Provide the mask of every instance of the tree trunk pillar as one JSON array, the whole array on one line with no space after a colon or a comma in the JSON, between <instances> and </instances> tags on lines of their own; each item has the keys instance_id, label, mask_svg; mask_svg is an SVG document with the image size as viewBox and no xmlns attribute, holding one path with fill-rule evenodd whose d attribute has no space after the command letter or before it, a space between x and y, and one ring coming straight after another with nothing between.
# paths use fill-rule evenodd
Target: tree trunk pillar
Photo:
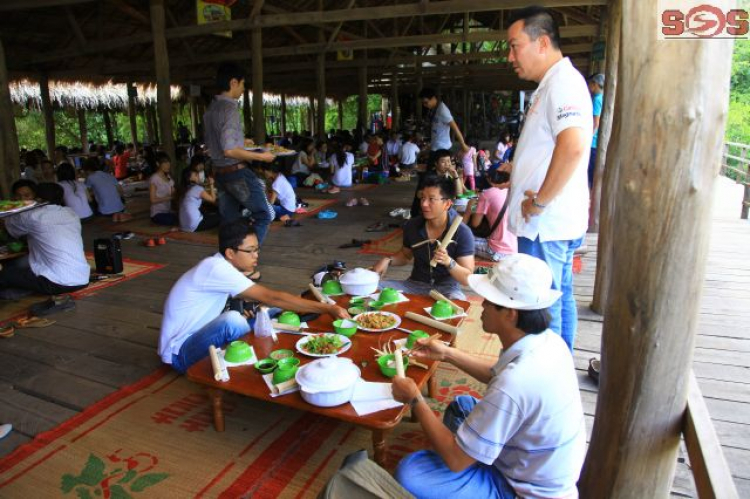
<instances>
[{"instance_id":1,"label":"tree trunk pillar","mask_svg":"<svg viewBox=\"0 0 750 499\"><path fill-rule=\"evenodd\" d=\"M617 118L609 145L610 165L618 175L612 191L614 211L612 215L614 250L603 328L600 388L592 437L579 486L581 498L633 498L668 497L677 461L708 249L713 185L718 174L727 110L733 41L718 39L660 43L657 39L657 22L651 2L623 1L622 46L614 114Z\"/></svg>"},{"instance_id":2,"label":"tree trunk pillar","mask_svg":"<svg viewBox=\"0 0 750 499\"><path fill-rule=\"evenodd\" d=\"M613 127L621 44L622 38L622 0L610 0L608 7L605 87L602 112L600 123L596 164L593 187L591 194L591 215L589 224L591 232L598 232L597 253L597 267L593 297L590 307L592 311L602 314L607 302L607 287L609 280L610 264L612 249L612 230L611 217L614 210L614 198L613 193L617 179L617 171L609 165L615 163L615 158L607 158L609 142Z\"/></svg>"},{"instance_id":3,"label":"tree trunk pillar","mask_svg":"<svg viewBox=\"0 0 750 499\"><path fill-rule=\"evenodd\" d=\"M194 140L198 138L198 110L197 106L196 97L191 97L190 100L191 129L191 133Z\"/></svg>"},{"instance_id":4,"label":"tree trunk pillar","mask_svg":"<svg viewBox=\"0 0 750 499\"><path fill-rule=\"evenodd\" d=\"M364 51L364 65L359 67L358 72L358 84L359 88L358 97L358 128L366 130L369 129L368 117L368 70L366 65L367 61L366 51Z\"/></svg>"},{"instance_id":5,"label":"tree trunk pillar","mask_svg":"<svg viewBox=\"0 0 750 499\"><path fill-rule=\"evenodd\" d=\"M173 172L176 172L176 159L172 119L172 108L169 59L165 31L165 15L164 0L151 0L150 7L157 82L157 104L159 115L160 136L162 143L162 148L171 158Z\"/></svg>"},{"instance_id":6,"label":"tree trunk pillar","mask_svg":"<svg viewBox=\"0 0 750 499\"><path fill-rule=\"evenodd\" d=\"M86 110L82 109L77 110L77 114L79 126L81 145L83 153L89 153L89 148L88 133L86 119Z\"/></svg>"},{"instance_id":7,"label":"tree trunk pillar","mask_svg":"<svg viewBox=\"0 0 750 499\"><path fill-rule=\"evenodd\" d=\"M137 131L136 118L135 95L136 90L134 84L131 82L127 83L128 95L128 112L130 128L131 141L134 145L137 144Z\"/></svg>"},{"instance_id":8,"label":"tree trunk pillar","mask_svg":"<svg viewBox=\"0 0 750 499\"><path fill-rule=\"evenodd\" d=\"M281 95L280 114L280 135L285 136L287 131L286 114L287 109L286 106L286 96L283 92Z\"/></svg>"},{"instance_id":9,"label":"tree trunk pillar","mask_svg":"<svg viewBox=\"0 0 750 499\"><path fill-rule=\"evenodd\" d=\"M0 167L0 195L7 200L11 197L11 186L20 176L20 164L18 139L9 85L9 81L3 44L0 39L0 110L4 109L6 111L0 111L0 156L1 160Z\"/></svg>"},{"instance_id":10,"label":"tree trunk pillar","mask_svg":"<svg viewBox=\"0 0 750 499\"><path fill-rule=\"evenodd\" d=\"M48 76L45 74L40 77L40 89L42 105L42 109L45 121L45 134L47 149L47 154L50 159L53 157L54 151L56 145L55 140L55 126L53 108L50 97Z\"/></svg>"},{"instance_id":11,"label":"tree trunk pillar","mask_svg":"<svg viewBox=\"0 0 750 499\"><path fill-rule=\"evenodd\" d=\"M344 106L343 99L339 98L338 103L338 128L339 130L343 130L344 126Z\"/></svg>"},{"instance_id":12,"label":"tree trunk pillar","mask_svg":"<svg viewBox=\"0 0 750 499\"><path fill-rule=\"evenodd\" d=\"M399 130L400 115L399 100L399 91L397 69L394 68L392 79L392 94L391 101L392 123L392 130L394 131Z\"/></svg>"},{"instance_id":13,"label":"tree trunk pillar","mask_svg":"<svg viewBox=\"0 0 750 499\"><path fill-rule=\"evenodd\" d=\"M252 107L250 100L250 96L248 88L245 88L243 92L243 103L242 108L243 120L243 124L245 137L249 137L252 136Z\"/></svg>"},{"instance_id":14,"label":"tree trunk pillar","mask_svg":"<svg viewBox=\"0 0 750 499\"><path fill-rule=\"evenodd\" d=\"M416 58L416 78L415 101L415 117L417 123L421 122L422 118L423 110L422 101L419 97L419 94L423 87L422 68L422 58L418 55Z\"/></svg>"},{"instance_id":15,"label":"tree trunk pillar","mask_svg":"<svg viewBox=\"0 0 750 499\"><path fill-rule=\"evenodd\" d=\"M108 109L104 109L102 114L104 123L107 140L107 147L110 148L112 147L114 140L112 125L110 114Z\"/></svg>"},{"instance_id":16,"label":"tree trunk pillar","mask_svg":"<svg viewBox=\"0 0 750 499\"><path fill-rule=\"evenodd\" d=\"M317 62L317 74L318 94L317 99L318 103L317 114L317 132L318 136L321 140L325 138L326 134L326 111L327 107L326 102L326 89L325 66L325 52L318 53Z\"/></svg>"},{"instance_id":17,"label":"tree trunk pillar","mask_svg":"<svg viewBox=\"0 0 750 499\"><path fill-rule=\"evenodd\" d=\"M263 67L262 44L261 28L254 28L251 35L252 41L252 62L253 106L254 139L257 144L264 144L266 137L265 119L263 105Z\"/></svg>"}]
</instances>

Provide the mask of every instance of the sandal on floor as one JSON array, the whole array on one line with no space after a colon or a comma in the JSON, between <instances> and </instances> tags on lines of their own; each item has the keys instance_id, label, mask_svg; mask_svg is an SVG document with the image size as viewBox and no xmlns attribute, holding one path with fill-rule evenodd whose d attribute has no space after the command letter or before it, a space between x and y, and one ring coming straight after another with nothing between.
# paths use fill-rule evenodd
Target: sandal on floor
<instances>
[{"instance_id":1,"label":"sandal on floor","mask_svg":"<svg viewBox=\"0 0 750 499\"><path fill-rule=\"evenodd\" d=\"M357 205L358 204L358 200L356 198L352 198L346 202L346 206L348 207L352 207Z\"/></svg>"},{"instance_id":2,"label":"sandal on floor","mask_svg":"<svg viewBox=\"0 0 750 499\"><path fill-rule=\"evenodd\" d=\"M600 360L592 357L589 361L588 372L588 376L598 384L599 380L600 368Z\"/></svg>"},{"instance_id":3,"label":"sandal on floor","mask_svg":"<svg viewBox=\"0 0 750 499\"><path fill-rule=\"evenodd\" d=\"M364 206L369 206L370 204L368 200L365 198L363 197L359 199L361 205L362 204Z\"/></svg>"},{"instance_id":4,"label":"sandal on floor","mask_svg":"<svg viewBox=\"0 0 750 499\"><path fill-rule=\"evenodd\" d=\"M8 325L4 326L0 326L0 338L4 338L8 339L13 337L15 332L15 329L13 325Z\"/></svg>"},{"instance_id":5,"label":"sandal on floor","mask_svg":"<svg viewBox=\"0 0 750 499\"><path fill-rule=\"evenodd\" d=\"M284 222L284 227L299 227L301 226L300 222L293 220L288 220Z\"/></svg>"},{"instance_id":6,"label":"sandal on floor","mask_svg":"<svg viewBox=\"0 0 750 499\"><path fill-rule=\"evenodd\" d=\"M30 309L30 314L33 316L44 316L55 313L73 309L76 307L75 303L70 295L64 295L57 298L52 298L48 300L31 306Z\"/></svg>"},{"instance_id":7,"label":"sandal on floor","mask_svg":"<svg viewBox=\"0 0 750 499\"><path fill-rule=\"evenodd\" d=\"M386 225L381 222L377 222L368 226L366 229L366 232L378 232L387 231L388 229Z\"/></svg>"},{"instance_id":8,"label":"sandal on floor","mask_svg":"<svg viewBox=\"0 0 750 499\"><path fill-rule=\"evenodd\" d=\"M19 329L32 328L44 328L52 325L56 323L56 321L38 317L30 317L17 320L15 324L15 328Z\"/></svg>"}]
</instances>

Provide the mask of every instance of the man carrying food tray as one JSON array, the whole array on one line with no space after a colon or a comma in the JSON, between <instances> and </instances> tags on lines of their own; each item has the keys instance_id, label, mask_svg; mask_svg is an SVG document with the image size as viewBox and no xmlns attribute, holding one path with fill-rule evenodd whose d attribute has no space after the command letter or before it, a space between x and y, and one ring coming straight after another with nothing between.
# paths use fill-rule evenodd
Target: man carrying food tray
<instances>
[{"instance_id":1,"label":"man carrying food tray","mask_svg":"<svg viewBox=\"0 0 750 499\"><path fill-rule=\"evenodd\" d=\"M413 261L413 269L410 277L403 281L393 281L389 280L381 282L381 287L391 287L411 294L428 295L433 288L451 299L464 299L465 295L461 289L461 285L467 285L467 278L474 272L474 238L469 228L461 222L452 238L452 242L443 248L437 243L444 239L454 221L459 215L451 208L456 194L454 181L441 176L432 174L425 177L420 204L422 215L411 219L404 227L403 236L403 246L396 254L381 259L372 269L383 276L390 266L404 266ZM431 265L433 259L436 265Z\"/></svg>"},{"instance_id":2,"label":"man carrying food tray","mask_svg":"<svg viewBox=\"0 0 750 499\"><path fill-rule=\"evenodd\" d=\"M158 352L163 362L184 373L190 366L207 356L209 345L220 347L248 333L250 329L248 321L239 311L224 311L228 298L238 298L300 312L327 313L336 318L350 318L346 310L335 305L323 304L255 284L246 275L252 273L257 265L260 249L255 229L243 218L222 226L219 231L219 252L204 259L182 276L171 289L165 303Z\"/></svg>"},{"instance_id":3,"label":"man carrying food tray","mask_svg":"<svg viewBox=\"0 0 750 499\"><path fill-rule=\"evenodd\" d=\"M525 254L514 254L497 263L486 276L474 275L469 277L470 288L483 297L482 327L485 331L498 336L504 348L498 360L477 357L429 339L420 339L414 357L447 362L488 385L483 400L460 394L447 408L442 423L436 416L411 378L397 377L393 379L393 396L397 400L408 404L427 435L434 450L416 452L405 457L395 471L395 479L417 498L435 497L435 491L452 499L488 497L508 498L523 497L573 499L578 497L576 486L586 452L584 417L573 359L564 341L548 327L551 319L547 309L559 298L561 292L551 289L552 273L544 261Z\"/></svg>"}]
</instances>

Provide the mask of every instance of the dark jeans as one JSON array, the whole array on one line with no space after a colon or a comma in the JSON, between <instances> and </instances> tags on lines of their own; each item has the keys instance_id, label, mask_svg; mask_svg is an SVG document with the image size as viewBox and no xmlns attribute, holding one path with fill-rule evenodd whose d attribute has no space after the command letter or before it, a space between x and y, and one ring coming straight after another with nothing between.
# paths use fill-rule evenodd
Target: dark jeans
<instances>
[{"instance_id":1,"label":"dark jeans","mask_svg":"<svg viewBox=\"0 0 750 499\"><path fill-rule=\"evenodd\" d=\"M213 212L203 214L203 218L197 227L195 231L198 232L202 231L209 230L218 226L221 221L221 217L219 213Z\"/></svg>"},{"instance_id":2,"label":"dark jeans","mask_svg":"<svg viewBox=\"0 0 750 499\"><path fill-rule=\"evenodd\" d=\"M29 266L27 256L8 262L0 272L0 290L11 288L16 289L23 289L30 290L37 293L47 295L54 295L72 292L88 287L88 283L77 286L63 286L55 283L43 276L39 276L35 275Z\"/></svg>"},{"instance_id":3,"label":"dark jeans","mask_svg":"<svg viewBox=\"0 0 750 499\"><path fill-rule=\"evenodd\" d=\"M216 175L216 182L218 189L218 201L219 211L223 222L232 222L240 218L243 206L249 210L253 219L259 243L263 242L272 219L267 207L267 199L264 191L253 172L247 167L230 173Z\"/></svg>"}]
</instances>

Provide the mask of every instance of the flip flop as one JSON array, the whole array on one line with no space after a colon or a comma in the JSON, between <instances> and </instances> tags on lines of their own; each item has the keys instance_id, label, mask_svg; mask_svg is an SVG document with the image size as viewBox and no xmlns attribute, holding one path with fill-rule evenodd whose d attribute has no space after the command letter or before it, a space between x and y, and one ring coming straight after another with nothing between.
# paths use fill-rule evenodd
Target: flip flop
<instances>
[{"instance_id":1,"label":"flip flop","mask_svg":"<svg viewBox=\"0 0 750 499\"><path fill-rule=\"evenodd\" d=\"M14 337L15 329L13 325L7 325L5 326L1 326L0 329L0 338L10 338Z\"/></svg>"},{"instance_id":2,"label":"flip flop","mask_svg":"<svg viewBox=\"0 0 750 499\"><path fill-rule=\"evenodd\" d=\"M284 222L284 227L290 228L288 227L300 227L301 225L299 221L292 220L288 220Z\"/></svg>"},{"instance_id":3,"label":"flip flop","mask_svg":"<svg viewBox=\"0 0 750 499\"><path fill-rule=\"evenodd\" d=\"M74 309L76 306L70 295L65 295L59 298L52 298L44 302L38 303L30 307L30 312L32 316L44 316L63 311Z\"/></svg>"},{"instance_id":4,"label":"flip flop","mask_svg":"<svg viewBox=\"0 0 750 499\"><path fill-rule=\"evenodd\" d=\"M365 198L363 197L359 199L361 205L365 206L369 206L370 204L368 200Z\"/></svg>"},{"instance_id":5,"label":"flip flop","mask_svg":"<svg viewBox=\"0 0 750 499\"><path fill-rule=\"evenodd\" d=\"M366 232L378 232L387 231L388 229L385 224L381 222L377 222L368 226L366 229Z\"/></svg>"},{"instance_id":6,"label":"flip flop","mask_svg":"<svg viewBox=\"0 0 750 499\"><path fill-rule=\"evenodd\" d=\"M332 210L324 210L320 212L319 212L317 216L317 218L322 219L332 219L337 217L337 212L336 212Z\"/></svg>"},{"instance_id":7,"label":"flip flop","mask_svg":"<svg viewBox=\"0 0 750 499\"><path fill-rule=\"evenodd\" d=\"M52 325L56 323L56 321L38 317L30 317L17 320L15 324L15 328L21 329L30 328L44 328Z\"/></svg>"}]
</instances>

